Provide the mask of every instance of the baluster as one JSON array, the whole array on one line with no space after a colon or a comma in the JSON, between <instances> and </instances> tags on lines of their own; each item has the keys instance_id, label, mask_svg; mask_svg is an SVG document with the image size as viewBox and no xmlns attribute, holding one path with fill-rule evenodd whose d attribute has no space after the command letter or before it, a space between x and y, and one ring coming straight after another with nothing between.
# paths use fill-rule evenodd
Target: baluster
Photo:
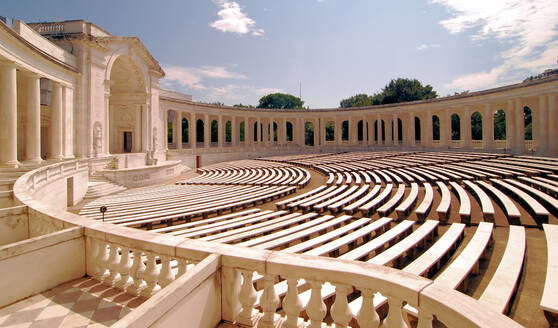
<instances>
[{"instance_id":1,"label":"baluster","mask_svg":"<svg viewBox=\"0 0 558 328\"><path fill-rule=\"evenodd\" d=\"M99 253L99 246L98 241L91 237L88 237L90 248L88 255L87 253L88 265L88 273L91 277L95 278L99 275L100 269L97 262L97 258Z\"/></svg>"},{"instance_id":2,"label":"baluster","mask_svg":"<svg viewBox=\"0 0 558 328\"><path fill-rule=\"evenodd\" d=\"M287 293L283 300L283 308L286 314L286 319L281 327L286 328L298 328L298 319L303 308L303 306L298 294L298 290L297 287L298 283L298 279L294 278L287 278L287 282L288 288Z\"/></svg>"},{"instance_id":3,"label":"baluster","mask_svg":"<svg viewBox=\"0 0 558 328\"><path fill-rule=\"evenodd\" d=\"M179 259L177 260L178 264L178 271L176 277L177 278L181 276L187 272L187 266L189 261L184 259Z\"/></svg>"},{"instance_id":4,"label":"baluster","mask_svg":"<svg viewBox=\"0 0 558 328\"><path fill-rule=\"evenodd\" d=\"M119 266L120 279L117 284L116 287L122 290L126 290L130 284L129 279L130 281L130 271L132 264L130 256L130 248L126 247L122 247L122 251L121 258Z\"/></svg>"},{"instance_id":5,"label":"baluster","mask_svg":"<svg viewBox=\"0 0 558 328\"><path fill-rule=\"evenodd\" d=\"M352 317L352 313L350 309L348 304L347 297L349 291L352 291L352 287L347 285L335 284L335 290L336 292L335 301L330 310L332 318L335 323L335 327L347 327Z\"/></svg>"},{"instance_id":6,"label":"baluster","mask_svg":"<svg viewBox=\"0 0 558 328\"><path fill-rule=\"evenodd\" d=\"M267 273L264 277L264 290L261 297L261 302L263 312L263 316L258 325L264 328L274 328L274 315L279 305L279 298L275 292L274 283L274 276Z\"/></svg>"},{"instance_id":7,"label":"baluster","mask_svg":"<svg viewBox=\"0 0 558 328\"><path fill-rule=\"evenodd\" d=\"M389 309L388 314L386 318L383 323L383 327L388 328L408 328L406 323L404 321L402 313L402 306L403 300L393 297L388 297L388 301Z\"/></svg>"},{"instance_id":8,"label":"baluster","mask_svg":"<svg viewBox=\"0 0 558 328\"><path fill-rule=\"evenodd\" d=\"M118 251L118 246L114 244L110 243L109 244L109 249L110 247L108 262L107 260L107 265L109 270L109 274L105 281L112 286L116 286L115 285L118 280L119 269L120 259Z\"/></svg>"},{"instance_id":9,"label":"baluster","mask_svg":"<svg viewBox=\"0 0 558 328\"><path fill-rule=\"evenodd\" d=\"M159 274L159 270L156 264L155 254L151 253L147 253L147 263L143 278L146 283L146 287L142 290L141 295L146 297L150 297L158 291L158 287L157 283Z\"/></svg>"},{"instance_id":10,"label":"baluster","mask_svg":"<svg viewBox=\"0 0 558 328\"><path fill-rule=\"evenodd\" d=\"M166 287L169 284L175 279L174 273L172 272L171 265L171 258L168 256L161 256L161 260L162 268L159 277L159 283L161 287L162 288Z\"/></svg>"},{"instance_id":11,"label":"baluster","mask_svg":"<svg viewBox=\"0 0 558 328\"><path fill-rule=\"evenodd\" d=\"M134 295L139 296L143 288L144 288L143 283L143 276L145 272L146 268L143 262L142 257L142 251L137 250L133 250L134 255L132 268L131 269L131 276L134 282L128 287L127 291Z\"/></svg>"},{"instance_id":12,"label":"baluster","mask_svg":"<svg viewBox=\"0 0 558 328\"><path fill-rule=\"evenodd\" d=\"M323 319L326 315L327 309L322 299L321 294L322 283L318 281L309 281L311 288L311 296L309 301L307 305L306 312L310 320L310 324L307 328L321 328L322 323Z\"/></svg>"},{"instance_id":13,"label":"baluster","mask_svg":"<svg viewBox=\"0 0 558 328\"><path fill-rule=\"evenodd\" d=\"M375 328L379 327L380 321L379 315L377 313L373 302L374 294L373 290L367 289L361 289L362 304L360 309L357 315L357 322L361 328Z\"/></svg>"},{"instance_id":14,"label":"baluster","mask_svg":"<svg viewBox=\"0 0 558 328\"><path fill-rule=\"evenodd\" d=\"M432 328L432 325L433 317L432 313L426 311L422 309L419 309L419 316L418 321L417 328Z\"/></svg>"},{"instance_id":15,"label":"baluster","mask_svg":"<svg viewBox=\"0 0 558 328\"><path fill-rule=\"evenodd\" d=\"M242 306L241 310L238 316L238 323L251 327L254 325L253 314L254 305L257 299L257 294L254 288L253 283L253 272L248 270L240 270L243 276L243 280L240 291L239 296L239 301Z\"/></svg>"},{"instance_id":16,"label":"baluster","mask_svg":"<svg viewBox=\"0 0 558 328\"><path fill-rule=\"evenodd\" d=\"M96 278L95 276L94 278L101 282L102 282L105 277L109 255L107 251L107 244L103 241L98 240L98 255L96 261L97 266L99 270L98 271Z\"/></svg>"}]
</instances>

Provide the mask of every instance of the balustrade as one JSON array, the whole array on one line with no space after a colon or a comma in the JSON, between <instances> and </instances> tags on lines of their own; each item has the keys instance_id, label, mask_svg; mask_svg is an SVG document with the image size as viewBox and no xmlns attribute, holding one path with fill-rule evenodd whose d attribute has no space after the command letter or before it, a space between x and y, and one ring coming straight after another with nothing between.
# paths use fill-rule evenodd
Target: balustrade
<instances>
[{"instance_id":1,"label":"balustrade","mask_svg":"<svg viewBox=\"0 0 558 328\"><path fill-rule=\"evenodd\" d=\"M183 258L174 258L166 254L160 254L120 245L113 242L108 242L88 236L91 247L87 255L91 261L92 268L90 273L94 279L101 281L118 289L127 291L129 293L138 296L150 297L173 282L177 278L185 274L189 264L194 262Z\"/></svg>"},{"instance_id":2,"label":"balustrade","mask_svg":"<svg viewBox=\"0 0 558 328\"><path fill-rule=\"evenodd\" d=\"M494 148L497 149L509 149L507 140L494 140L493 143Z\"/></svg>"},{"instance_id":3,"label":"balustrade","mask_svg":"<svg viewBox=\"0 0 558 328\"><path fill-rule=\"evenodd\" d=\"M484 140L471 140L471 147L475 149L483 149L485 148L485 144Z\"/></svg>"}]
</instances>

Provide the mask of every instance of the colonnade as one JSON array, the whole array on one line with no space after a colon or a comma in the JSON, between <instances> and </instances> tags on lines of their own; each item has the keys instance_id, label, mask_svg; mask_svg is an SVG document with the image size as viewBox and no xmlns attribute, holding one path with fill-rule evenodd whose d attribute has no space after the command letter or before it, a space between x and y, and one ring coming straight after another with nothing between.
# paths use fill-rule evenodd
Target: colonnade
<instances>
[{"instance_id":1,"label":"colonnade","mask_svg":"<svg viewBox=\"0 0 558 328\"><path fill-rule=\"evenodd\" d=\"M17 167L22 164L37 164L42 162L41 147L41 75L24 69L11 62L4 61L0 63L0 167ZM49 141L47 145L48 159L55 160L60 160L73 157L73 150L72 139L73 127L71 126L73 114L73 89L56 82L52 81L52 88L50 92L51 98L49 109L50 114L48 127ZM64 134L70 134L69 138L64 138Z\"/></svg>"},{"instance_id":2,"label":"colonnade","mask_svg":"<svg viewBox=\"0 0 558 328\"><path fill-rule=\"evenodd\" d=\"M459 105L449 103L444 107L444 100L435 102L428 106L428 102L415 105L411 104L338 110L308 110L304 111L266 110L246 110L227 107L207 109L201 103L186 110L168 109L166 115L171 111L175 113L168 145L171 151L189 149L201 152L214 148L234 147L239 148L294 147L337 147L341 146L394 147L409 149L451 149L501 151L523 153L558 154L558 130L552 126L558 123L557 93L546 93L525 97L513 97L502 100L470 102ZM183 133L182 119L187 119L188 143L180 137ZM201 135L197 131L203 124L203 142L191 142ZM217 126L217 136L211 139L211 124ZM526 138L526 122L532 132L530 137ZM171 109L174 105L171 101L164 106ZM495 136L495 131L499 131L506 136ZM502 116L495 121L499 111Z\"/></svg>"}]
</instances>

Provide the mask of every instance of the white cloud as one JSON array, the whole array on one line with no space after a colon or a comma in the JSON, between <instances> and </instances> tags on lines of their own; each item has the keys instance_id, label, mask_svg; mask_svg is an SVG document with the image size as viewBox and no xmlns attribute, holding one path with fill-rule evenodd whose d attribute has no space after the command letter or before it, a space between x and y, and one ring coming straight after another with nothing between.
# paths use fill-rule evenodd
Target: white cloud
<instances>
[{"instance_id":1,"label":"white cloud","mask_svg":"<svg viewBox=\"0 0 558 328\"><path fill-rule=\"evenodd\" d=\"M554 0L494 0L490 1L482 0L431 0L431 3L437 3L445 6L453 14L450 18L439 23L452 34L462 33L468 30L474 31L470 39L479 42L490 39L499 40L506 49L498 55L496 66L487 71L474 73L459 77L446 86L454 88L472 90L496 86L509 81L510 76L525 77L532 73L536 73L556 63L558 46L555 41L558 35L558 2Z\"/></svg>"},{"instance_id":2,"label":"white cloud","mask_svg":"<svg viewBox=\"0 0 558 328\"><path fill-rule=\"evenodd\" d=\"M230 32L240 34L247 34L249 33L255 36L261 36L264 34L264 30L260 28L256 28L256 22L245 14L240 6L237 2L224 0L215 0L213 1L222 8L217 12L220 19L211 23L210 26L223 32Z\"/></svg>"},{"instance_id":3,"label":"white cloud","mask_svg":"<svg viewBox=\"0 0 558 328\"><path fill-rule=\"evenodd\" d=\"M160 82L164 86L172 86L173 84L177 84L182 87L191 88L197 90L206 90L208 87L202 83L202 80L207 78L216 79L248 79L245 75L238 73L228 71L226 67L218 66L183 67L181 66L164 66L163 68L166 74L165 78Z\"/></svg>"},{"instance_id":4,"label":"white cloud","mask_svg":"<svg viewBox=\"0 0 558 328\"><path fill-rule=\"evenodd\" d=\"M191 94L197 99L210 102L217 101L228 103L236 103L240 102L250 104L255 104L260 97L270 93L279 92L284 92L279 88L262 88L247 84L243 84L225 83L229 80L245 80L249 79L245 75L238 73L229 71L226 67L218 66L208 66L190 67L163 65L163 68L166 74L160 83L163 88Z\"/></svg>"},{"instance_id":5,"label":"white cloud","mask_svg":"<svg viewBox=\"0 0 558 328\"><path fill-rule=\"evenodd\" d=\"M442 46L439 44L422 44L418 46L415 48L419 51L425 50L431 48L439 48Z\"/></svg>"}]
</instances>

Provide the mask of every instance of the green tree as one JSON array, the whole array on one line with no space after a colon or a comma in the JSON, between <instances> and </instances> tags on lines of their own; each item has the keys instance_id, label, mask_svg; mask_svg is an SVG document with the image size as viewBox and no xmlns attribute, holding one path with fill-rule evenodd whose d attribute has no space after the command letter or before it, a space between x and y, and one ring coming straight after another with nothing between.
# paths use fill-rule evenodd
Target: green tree
<instances>
[{"instance_id":1,"label":"green tree","mask_svg":"<svg viewBox=\"0 0 558 328\"><path fill-rule=\"evenodd\" d=\"M423 86L421 82L415 79L397 78L398 79L393 79L384 87L380 93L376 93L372 95L360 94L341 100L340 105L341 108L357 107L404 102L436 98L437 94L430 85Z\"/></svg>"},{"instance_id":2,"label":"green tree","mask_svg":"<svg viewBox=\"0 0 558 328\"><path fill-rule=\"evenodd\" d=\"M299 98L292 95L281 93L274 93L262 97L259 101L257 108L271 108L284 109L303 108L304 101Z\"/></svg>"}]
</instances>

